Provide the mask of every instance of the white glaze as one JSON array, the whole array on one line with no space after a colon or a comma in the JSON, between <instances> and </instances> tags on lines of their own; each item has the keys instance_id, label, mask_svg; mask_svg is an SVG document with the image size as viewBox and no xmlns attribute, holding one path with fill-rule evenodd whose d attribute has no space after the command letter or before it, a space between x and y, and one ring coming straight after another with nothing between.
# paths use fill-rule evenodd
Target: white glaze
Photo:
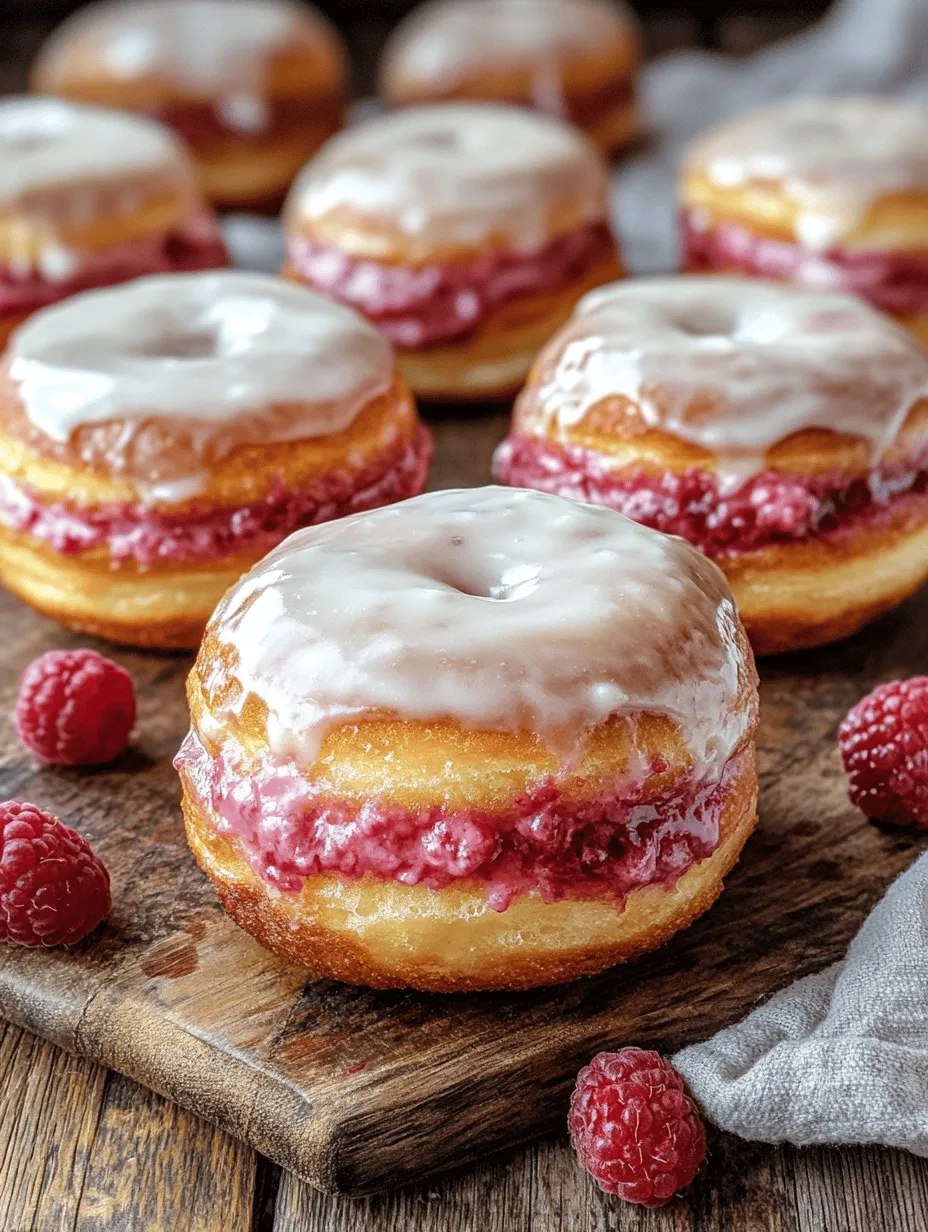
<instances>
[{"instance_id":1,"label":"white glaze","mask_svg":"<svg viewBox=\"0 0 928 1232\"><path fill-rule=\"evenodd\" d=\"M308 33L328 42L333 39L327 21L312 7L283 0L108 0L82 8L60 27L42 49L38 72L55 78L78 48L86 47L102 60L102 67L118 79L130 81L153 75L164 77L194 91L248 94L262 85L266 59L299 35L304 41Z\"/></svg>"},{"instance_id":2,"label":"white glaze","mask_svg":"<svg viewBox=\"0 0 928 1232\"><path fill-rule=\"evenodd\" d=\"M228 432L241 444L241 424L246 423L251 443L299 439L343 431L368 401L389 389L393 376L392 352L382 336L354 311L295 284L261 274L221 271L145 278L113 288L78 295L33 315L14 335L9 346L9 375L31 423L52 441L67 442L78 427L119 421L127 426L120 443L123 461L131 450L133 432L153 420L171 420L195 436L198 429L213 446ZM192 456L180 471L148 477L160 483L153 498L190 496L205 479L201 457ZM121 469L120 456L109 456L111 466Z\"/></svg>"},{"instance_id":3,"label":"white glaze","mask_svg":"<svg viewBox=\"0 0 928 1232\"><path fill-rule=\"evenodd\" d=\"M911 334L854 297L747 279L682 276L610 284L583 297L569 322L542 351L533 381L520 398L519 417L523 425L537 419L548 429L562 432L577 424L595 403L614 394L631 400L649 426L667 431L716 453L722 470L737 479L762 468L766 450L796 431L818 427L858 436L869 444L874 461L891 446L915 402L928 395L928 357Z\"/></svg>"},{"instance_id":4,"label":"white glaze","mask_svg":"<svg viewBox=\"0 0 928 1232\"><path fill-rule=\"evenodd\" d=\"M156 174L193 182L188 158L173 133L153 121L113 111L51 99L18 97L0 101L0 208L23 209L34 215L43 212L43 195L68 189L71 194L66 213L67 221L77 224L90 222L98 207L91 189ZM54 213L61 216L61 203L55 202Z\"/></svg>"},{"instance_id":5,"label":"white glaze","mask_svg":"<svg viewBox=\"0 0 928 1232\"><path fill-rule=\"evenodd\" d=\"M268 707L267 728L272 752L310 767L330 727L382 714L423 721L451 718L469 730L533 731L567 762L587 731L612 714L649 710L671 715L679 724L699 771L718 771L755 716L743 688L752 671L737 642L735 610L727 582L715 566L684 541L646 529L616 513L533 491L489 488L438 492L295 533L231 589L210 623L219 643L231 648L241 693L205 719L212 733L252 693Z\"/></svg>"},{"instance_id":6,"label":"white glaze","mask_svg":"<svg viewBox=\"0 0 928 1232\"><path fill-rule=\"evenodd\" d=\"M632 37L632 20L627 8L602 0L433 0L418 7L398 26L384 53L383 76L388 86L408 80L427 81L451 89L468 75L482 70L522 66L537 70L540 91L553 68L558 79L565 57L576 53L598 54Z\"/></svg>"},{"instance_id":7,"label":"white glaze","mask_svg":"<svg viewBox=\"0 0 928 1232\"><path fill-rule=\"evenodd\" d=\"M517 108L478 104L454 103L397 110L333 137L301 173L289 196L287 212L295 220L317 221L345 207L377 223L439 244L478 244L494 236L504 236L521 249L539 248L548 238L552 210L568 205L590 222L607 215L607 173L601 159L585 139L562 122Z\"/></svg>"},{"instance_id":8,"label":"white glaze","mask_svg":"<svg viewBox=\"0 0 928 1232\"><path fill-rule=\"evenodd\" d=\"M815 253L824 251L853 234L873 205L886 194L928 190L928 111L911 104L872 97L788 101L737 116L695 141L684 162L687 173L699 172L720 189L739 189L753 182L772 182L797 206L796 241Z\"/></svg>"}]
</instances>

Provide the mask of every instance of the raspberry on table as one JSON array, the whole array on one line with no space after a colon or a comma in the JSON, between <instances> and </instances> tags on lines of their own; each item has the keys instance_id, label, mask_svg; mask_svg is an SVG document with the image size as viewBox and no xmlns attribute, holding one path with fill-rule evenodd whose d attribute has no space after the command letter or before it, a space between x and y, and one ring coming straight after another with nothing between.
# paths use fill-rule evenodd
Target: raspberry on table
<instances>
[{"instance_id":1,"label":"raspberry on table","mask_svg":"<svg viewBox=\"0 0 928 1232\"><path fill-rule=\"evenodd\" d=\"M15 720L22 744L42 760L59 765L98 764L112 760L125 748L135 720L136 708L132 679L124 668L91 649L47 652L32 662L23 676L15 709Z\"/></svg>"},{"instance_id":2,"label":"raspberry on table","mask_svg":"<svg viewBox=\"0 0 928 1232\"><path fill-rule=\"evenodd\" d=\"M0 803L0 940L31 946L50 946L75 943L87 935L108 915L111 905L109 872L84 837L34 805L12 800Z\"/></svg>"},{"instance_id":3,"label":"raspberry on table","mask_svg":"<svg viewBox=\"0 0 928 1232\"><path fill-rule=\"evenodd\" d=\"M692 1181L706 1153L705 1131L698 1109L685 1090L682 1076L657 1053L628 1046L617 1053L600 1052L579 1074L570 1104L569 1125L572 1143L582 1163L601 1189L634 1203L652 1207L661 1206Z\"/></svg>"},{"instance_id":4,"label":"raspberry on table","mask_svg":"<svg viewBox=\"0 0 928 1232\"><path fill-rule=\"evenodd\" d=\"M919 676L878 686L849 711L838 730L838 742L844 766L849 778L849 797L870 818L905 826L928 828L928 677Z\"/></svg>"}]
</instances>

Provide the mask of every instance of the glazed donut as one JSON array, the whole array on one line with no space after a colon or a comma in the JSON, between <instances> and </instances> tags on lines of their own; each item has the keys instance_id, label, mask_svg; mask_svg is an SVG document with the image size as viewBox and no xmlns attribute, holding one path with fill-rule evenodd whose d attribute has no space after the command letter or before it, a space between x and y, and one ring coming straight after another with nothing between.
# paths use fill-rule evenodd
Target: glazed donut
<instances>
[{"instance_id":1,"label":"glazed donut","mask_svg":"<svg viewBox=\"0 0 928 1232\"><path fill-rule=\"evenodd\" d=\"M696 141L685 158L680 193L683 268L691 272L728 272L792 281L812 288L852 292L904 322L924 342L928 342L928 110L888 99L837 99L785 102L739 116Z\"/></svg>"},{"instance_id":2,"label":"glazed donut","mask_svg":"<svg viewBox=\"0 0 928 1232\"><path fill-rule=\"evenodd\" d=\"M176 130L193 149L205 193L221 208L276 210L300 167L342 123L347 96L347 59L337 32L315 7L287 0L97 0L64 22L41 49L31 77L36 91L153 116Z\"/></svg>"},{"instance_id":3,"label":"glazed donut","mask_svg":"<svg viewBox=\"0 0 928 1232\"><path fill-rule=\"evenodd\" d=\"M249 567L296 528L414 495L424 484L432 446L384 338L353 311L274 277L228 272L142 279L115 289L87 293L39 313L14 334L0 367L0 578L11 592L65 625L128 644L166 648L195 647L220 596Z\"/></svg>"},{"instance_id":4,"label":"glazed donut","mask_svg":"<svg viewBox=\"0 0 928 1232\"><path fill-rule=\"evenodd\" d=\"M51 99L13 98L0 100L0 347L14 327L34 311L83 289L117 283L145 274L214 268L227 262L214 217L201 198L192 166L180 144L165 128L149 121Z\"/></svg>"},{"instance_id":5,"label":"glazed donut","mask_svg":"<svg viewBox=\"0 0 928 1232\"><path fill-rule=\"evenodd\" d=\"M380 71L380 93L393 106L461 99L526 105L574 124L607 153L617 153L637 136L639 127L635 79L641 56L639 32L631 11L608 0L428 0L401 22L385 49Z\"/></svg>"},{"instance_id":6,"label":"glazed donut","mask_svg":"<svg viewBox=\"0 0 928 1232\"><path fill-rule=\"evenodd\" d=\"M212 619L187 685L193 726L178 756L188 842L230 916L264 945L326 976L372 986L451 990L533 987L594 972L660 944L711 904L755 822L757 689L753 660L722 573L685 542L642 527L614 513L535 492L486 489L439 492L293 535L230 590Z\"/></svg>"},{"instance_id":7,"label":"glazed donut","mask_svg":"<svg viewBox=\"0 0 928 1232\"><path fill-rule=\"evenodd\" d=\"M584 138L560 122L519 109L477 104L447 104L392 113L338 135L310 162L293 187L285 209L288 257L285 273L361 310L397 347L399 364L415 393L426 397L455 400L504 397L518 390L540 345L562 324L583 292L621 274L607 219L608 180L604 163Z\"/></svg>"},{"instance_id":8,"label":"glazed donut","mask_svg":"<svg viewBox=\"0 0 928 1232\"><path fill-rule=\"evenodd\" d=\"M685 537L716 561L726 574L756 653L768 653L821 644L850 634L912 593L928 576L928 357L908 332L855 297L742 279L692 276L639 281L600 289L582 300L571 322L544 350L516 405L511 434L497 452L493 471L500 480L609 506L650 526Z\"/></svg>"}]
</instances>

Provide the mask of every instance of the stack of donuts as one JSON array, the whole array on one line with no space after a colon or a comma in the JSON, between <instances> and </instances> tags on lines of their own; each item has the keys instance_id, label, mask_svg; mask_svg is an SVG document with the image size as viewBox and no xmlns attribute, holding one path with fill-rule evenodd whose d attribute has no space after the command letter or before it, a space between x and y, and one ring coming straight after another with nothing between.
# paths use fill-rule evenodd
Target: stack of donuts
<instances>
[{"instance_id":1,"label":"stack of donuts","mask_svg":"<svg viewBox=\"0 0 928 1232\"><path fill-rule=\"evenodd\" d=\"M928 114L911 105L866 98L787 102L731 120L697 140L680 167L680 273L626 280L611 223L607 156L635 140L638 36L628 13L604 0L428 0L398 27L379 73L385 113L345 128L348 57L328 21L298 0L117 0L85 7L53 34L33 69L34 94L0 104L0 581L27 604L74 630L140 647L198 650L188 683L192 727L177 758L189 845L231 917L269 948L324 975L374 986L450 990L526 988L592 973L659 945L712 904L756 822L758 687L754 658L847 638L928 581ZM486 488L425 492L433 443L416 401L440 404L516 400ZM280 211L286 256L277 276L230 269L215 210Z\"/></svg>"}]
</instances>

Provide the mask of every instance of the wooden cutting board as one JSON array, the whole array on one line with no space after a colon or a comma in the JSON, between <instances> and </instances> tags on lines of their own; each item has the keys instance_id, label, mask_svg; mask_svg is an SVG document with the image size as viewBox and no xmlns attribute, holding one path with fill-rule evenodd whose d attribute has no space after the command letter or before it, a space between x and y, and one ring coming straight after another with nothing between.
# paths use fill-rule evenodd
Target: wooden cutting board
<instances>
[{"instance_id":1,"label":"wooden cutting board","mask_svg":"<svg viewBox=\"0 0 928 1232\"><path fill-rule=\"evenodd\" d=\"M271 956L226 919L185 846L172 758L187 728L183 683L190 657L106 650L131 670L138 689L139 717L133 749L104 771L42 769L22 751L9 718L22 668L44 649L86 644L7 597L0 597L0 796L34 800L86 833L111 870L115 905L106 927L71 951L0 948L0 1013L12 1021L133 1077L220 1125L320 1189L356 1194L405 1183L539 1133L563 1120L569 1086L578 1067L600 1048L634 1042L669 1050L712 1033L791 980L836 959L884 887L921 849L917 835L873 827L847 803L834 736L842 714L876 681L928 670L928 593L838 647L776 660L762 669L761 821L715 908L658 952L601 976L561 988L527 993L443 996L358 989L323 980ZM506 429L505 416L439 420L433 487L485 482L491 449Z\"/></svg>"}]
</instances>

